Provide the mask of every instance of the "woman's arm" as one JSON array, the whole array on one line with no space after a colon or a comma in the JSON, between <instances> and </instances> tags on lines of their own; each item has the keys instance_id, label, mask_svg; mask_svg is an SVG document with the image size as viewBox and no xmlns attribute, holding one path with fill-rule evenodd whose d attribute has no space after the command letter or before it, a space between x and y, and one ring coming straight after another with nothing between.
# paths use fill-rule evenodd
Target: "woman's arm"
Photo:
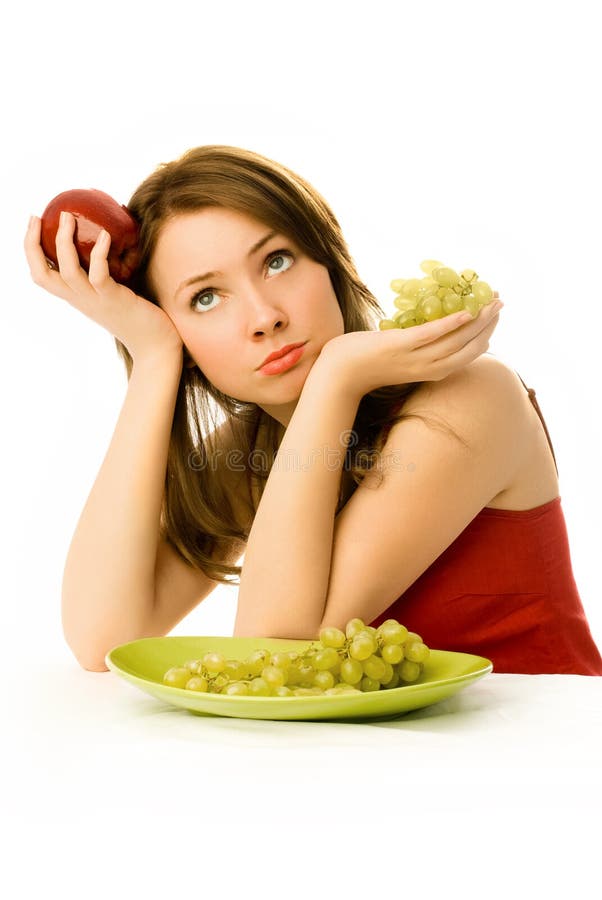
<instances>
[{"instance_id":1,"label":"woman's arm","mask_svg":"<svg viewBox=\"0 0 602 900\"><path fill-rule=\"evenodd\" d=\"M375 379L375 386L439 377L474 360L488 348L487 341L498 319L491 309L476 321L459 329L452 316L417 328L414 335L393 335L389 332L357 332L334 339L335 351L321 355L310 372L272 468L249 537L242 571L234 635L315 639L332 591L334 520L345 450L345 435L352 427L361 397L366 391L366 379ZM362 517L355 517L350 541L360 544L352 552L361 550ZM378 502L370 511L374 521L365 522L366 529L373 528L375 540L381 533L378 520ZM357 492L345 508L358 509ZM406 369L411 370L411 378L403 377L404 358Z\"/></svg>"},{"instance_id":2,"label":"woman's arm","mask_svg":"<svg viewBox=\"0 0 602 900\"><path fill-rule=\"evenodd\" d=\"M82 666L99 671L105 670L104 657L111 647L143 636L150 620L155 599L155 568L159 538L160 516L171 427L182 366L182 352L134 361L125 400L109 448L80 517L68 551L62 583L62 624L66 641Z\"/></svg>"},{"instance_id":3,"label":"woman's arm","mask_svg":"<svg viewBox=\"0 0 602 900\"><path fill-rule=\"evenodd\" d=\"M234 636L250 636L305 637L320 619L324 608L330 570L334 520L346 447L345 435L353 426L360 398L349 391L318 361L313 366L280 446L265 487L248 539L241 576Z\"/></svg>"}]
</instances>

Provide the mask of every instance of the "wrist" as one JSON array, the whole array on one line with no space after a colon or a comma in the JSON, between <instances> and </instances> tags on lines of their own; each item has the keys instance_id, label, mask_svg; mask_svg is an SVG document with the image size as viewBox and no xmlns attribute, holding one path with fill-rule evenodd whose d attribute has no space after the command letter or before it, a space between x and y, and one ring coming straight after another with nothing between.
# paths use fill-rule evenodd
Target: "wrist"
<instances>
[{"instance_id":1,"label":"wrist","mask_svg":"<svg viewBox=\"0 0 602 900\"><path fill-rule=\"evenodd\" d=\"M363 395L358 386L357 379L348 376L343 360L334 351L327 351L325 346L314 364L305 383L310 385L317 384L319 389L338 394L343 398L359 403Z\"/></svg>"},{"instance_id":2,"label":"wrist","mask_svg":"<svg viewBox=\"0 0 602 900\"><path fill-rule=\"evenodd\" d=\"M137 370L152 369L150 370L162 369L166 369L170 371L179 371L180 375L183 368L183 358L182 345L178 346L166 346L156 347L137 354L133 357L133 368Z\"/></svg>"}]
</instances>

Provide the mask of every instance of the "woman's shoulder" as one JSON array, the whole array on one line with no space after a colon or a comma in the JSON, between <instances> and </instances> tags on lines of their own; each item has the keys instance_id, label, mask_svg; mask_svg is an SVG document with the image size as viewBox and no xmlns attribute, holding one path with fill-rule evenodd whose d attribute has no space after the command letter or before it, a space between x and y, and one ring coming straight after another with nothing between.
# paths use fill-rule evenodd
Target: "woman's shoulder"
<instances>
[{"instance_id":1,"label":"woman's shoulder","mask_svg":"<svg viewBox=\"0 0 602 900\"><path fill-rule=\"evenodd\" d=\"M388 432L387 442L403 442L407 422L415 421L413 417L424 418L426 424L437 422L450 429L465 447L476 452L498 452L503 449L504 455L512 457L514 467L522 463L521 457L527 442L523 439L531 434L533 426L528 395L514 370L493 356L483 355L476 360L441 380L423 383L409 395L400 410L401 419ZM406 414L412 418L404 421Z\"/></svg>"},{"instance_id":2,"label":"woman's shoulder","mask_svg":"<svg viewBox=\"0 0 602 900\"><path fill-rule=\"evenodd\" d=\"M466 404L474 413L476 404L480 402L500 412L500 414L512 412L517 406L522 406L527 394L514 370L494 356L483 354L477 359L443 379L438 381L424 382L410 395L403 405L403 411L407 412L415 409L440 407L451 410L456 409L460 412L462 407Z\"/></svg>"}]
</instances>

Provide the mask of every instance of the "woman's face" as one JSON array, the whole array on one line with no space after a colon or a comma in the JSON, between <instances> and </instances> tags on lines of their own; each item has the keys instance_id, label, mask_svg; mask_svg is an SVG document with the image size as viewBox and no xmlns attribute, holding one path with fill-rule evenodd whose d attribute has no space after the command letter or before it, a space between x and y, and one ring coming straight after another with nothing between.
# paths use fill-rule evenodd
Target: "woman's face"
<instances>
[{"instance_id":1,"label":"woman's face","mask_svg":"<svg viewBox=\"0 0 602 900\"><path fill-rule=\"evenodd\" d=\"M256 219L229 209L211 207L192 213L180 214L163 226L148 270L160 305L171 318L192 360L220 391L239 400L256 403L284 425L288 425L308 373L324 345L333 338L344 333L344 322L327 268L306 256L294 242L282 234L275 234L263 243L271 229ZM266 375L259 370L266 356L287 344L306 342L302 356L293 367L280 374ZM250 252L262 240L262 246Z\"/></svg>"}]
</instances>

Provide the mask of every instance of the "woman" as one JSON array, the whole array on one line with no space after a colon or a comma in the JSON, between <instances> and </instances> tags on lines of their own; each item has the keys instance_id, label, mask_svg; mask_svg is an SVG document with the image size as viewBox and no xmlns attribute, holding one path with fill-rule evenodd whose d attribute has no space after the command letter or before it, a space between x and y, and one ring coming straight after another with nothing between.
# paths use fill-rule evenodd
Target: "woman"
<instances>
[{"instance_id":1,"label":"woman","mask_svg":"<svg viewBox=\"0 0 602 900\"><path fill-rule=\"evenodd\" d=\"M354 616L374 625L394 616L433 647L486 655L498 671L602 674L602 661L591 636L573 577L553 455L533 397L509 368L484 353L499 316L494 301L476 316L456 314L406 330L380 331L374 326L381 307L359 278L336 219L322 197L296 173L255 153L230 146L200 146L158 169L137 188L128 206L141 225L142 264L128 287L114 283L107 272L108 234L100 234L87 274L80 268L73 240L74 217L66 214L57 236L58 271L49 268L40 246L40 221L34 217L24 244L34 281L110 330L127 370L128 390L111 444L76 529L65 566L62 607L64 635L82 667L104 672L104 655L117 643L167 633L218 584L241 575L234 635L316 639L323 624L342 627ZM267 356L296 344L280 363L266 363ZM218 426L211 412L216 405L226 416Z\"/></svg>"}]
</instances>

